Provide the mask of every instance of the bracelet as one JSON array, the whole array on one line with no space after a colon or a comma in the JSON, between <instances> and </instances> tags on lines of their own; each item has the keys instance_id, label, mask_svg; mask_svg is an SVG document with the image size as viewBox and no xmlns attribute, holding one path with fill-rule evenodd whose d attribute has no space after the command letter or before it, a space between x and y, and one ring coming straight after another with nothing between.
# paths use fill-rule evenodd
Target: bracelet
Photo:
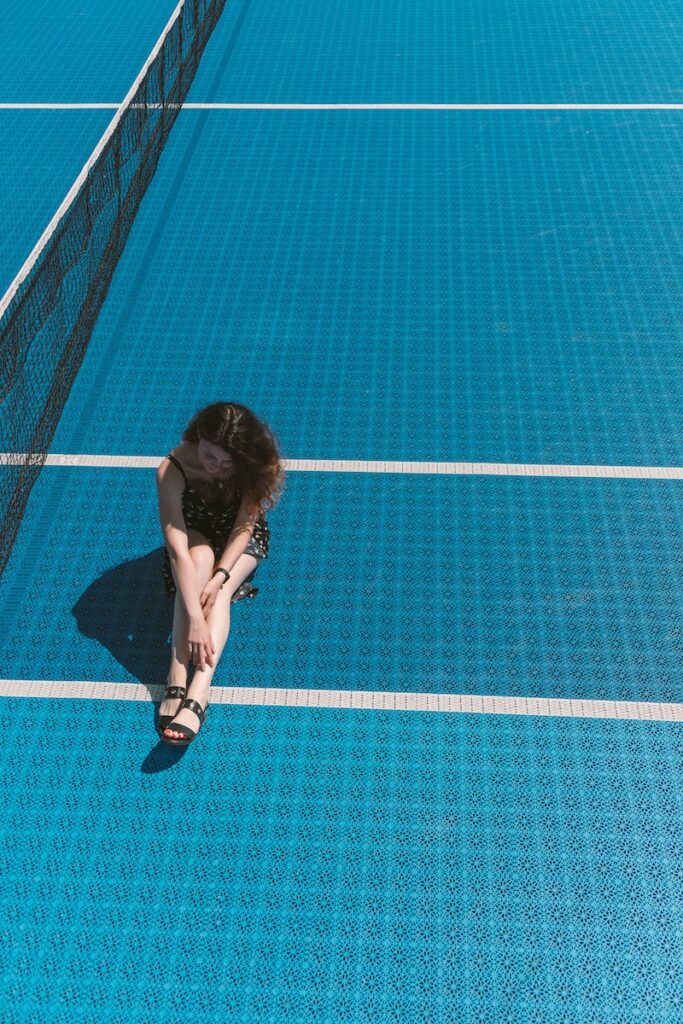
<instances>
[{"instance_id":1,"label":"bracelet","mask_svg":"<svg viewBox=\"0 0 683 1024\"><path fill-rule=\"evenodd\" d=\"M230 573L225 569L219 566L214 573L214 577L219 573L223 573L225 577L225 581L230 580ZM225 584L221 584L221 588L222 586Z\"/></svg>"}]
</instances>

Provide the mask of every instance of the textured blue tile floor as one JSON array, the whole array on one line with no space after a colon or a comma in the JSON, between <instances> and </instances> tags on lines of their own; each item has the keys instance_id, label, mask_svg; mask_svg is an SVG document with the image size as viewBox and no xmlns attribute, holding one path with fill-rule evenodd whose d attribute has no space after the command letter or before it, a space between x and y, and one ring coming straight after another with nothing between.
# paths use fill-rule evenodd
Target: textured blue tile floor
<instances>
[{"instance_id":1,"label":"textured blue tile floor","mask_svg":"<svg viewBox=\"0 0 683 1024\"><path fill-rule=\"evenodd\" d=\"M0 191L0 296L2 296L29 255L90 155L112 117L113 111L6 111L0 111L0 167L2 171L2 187Z\"/></svg>"},{"instance_id":2,"label":"textured blue tile floor","mask_svg":"<svg viewBox=\"0 0 683 1024\"><path fill-rule=\"evenodd\" d=\"M274 423L288 457L676 465L683 461L683 376L680 371L680 334L683 200L670 175L681 146L681 122L664 112L188 112L180 116L139 215L54 442L53 451L161 454L197 409L220 397L238 397Z\"/></svg>"},{"instance_id":3,"label":"textured blue tile floor","mask_svg":"<svg viewBox=\"0 0 683 1024\"><path fill-rule=\"evenodd\" d=\"M218 685L492 694L679 702L682 682L683 524L680 481L657 481L291 473L280 507L271 515L272 555L258 573L259 596L236 607L233 634L215 680ZM40 474L11 564L0 583L0 616L4 624L0 655L0 677L160 682L165 678L172 604L163 595L160 573L161 545L151 470L49 468Z\"/></svg>"},{"instance_id":4,"label":"textured blue tile floor","mask_svg":"<svg viewBox=\"0 0 683 1024\"><path fill-rule=\"evenodd\" d=\"M574 1024L655 1024L680 1020L682 944L681 791L675 781L683 755L680 725L487 716L213 707L200 746L180 757L150 743L152 706L133 703L5 699L0 773L5 809L0 823L5 925L0 934L8 1023L88 1024L92 1021L279 1022L491 1022L570 1021Z\"/></svg>"},{"instance_id":5,"label":"textured blue tile floor","mask_svg":"<svg viewBox=\"0 0 683 1024\"><path fill-rule=\"evenodd\" d=\"M235 0L229 3L195 81L190 100L197 102L407 103L606 103L681 102L683 95L678 42L683 32L681 7L666 0L601 0L598 4L585 0L525 0L523 4L502 0L378 0L340 4L332 0L298 0L282 4L266 0ZM230 60L224 59L230 45Z\"/></svg>"},{"instance_id":6,"label":"textured blue tile floor","mask_svg":"<svg viewBox=\"0 0 683 1024\"><path fill-rule=\"evenodd\" d=\"M0 103L121 103L177 5L171 0L156 0L152 3L139 0L62 0L58 3L33 0L30 4L5 5L3 12L3 28L0 46Z\"/></svg>"},{"instance_id":7,"label":"textured blue tile floor","mask_svg":"<svg viewBox=\"0 0 683 1024\"><path fill-rule=\"evenodd\" d=\"M10 1024L521 1024L681 1024L683 1020L682 724L527 716L212 706L196 744L181 752L157 741L152 702L2 698L0 857L0 1016ZM682 454L679 112L185 112L181 114L138 218L55 438L53 451L164 455L196 408L220 397L244 400L273 424L288 457L678 465ZM239 605L216 685L465 693L680 702L683 662L681 481L292 473L272 521L271 557L259 571L257 600ZM680 11L665 2L359 2L229 0L192 92L194 101L423 102L671 102L680 100ZM152 470L49 468L41 472L0 590L0 677L162 683L172 607L164 597ZM151 3L45 5L7 17L0 62L0 101L110 101L122 98L170 13ZM0 209L0 270L10 279L56 205L90 132L111 114L0 115L0 159L8 184Z\"/></svg>"}]
</instances>

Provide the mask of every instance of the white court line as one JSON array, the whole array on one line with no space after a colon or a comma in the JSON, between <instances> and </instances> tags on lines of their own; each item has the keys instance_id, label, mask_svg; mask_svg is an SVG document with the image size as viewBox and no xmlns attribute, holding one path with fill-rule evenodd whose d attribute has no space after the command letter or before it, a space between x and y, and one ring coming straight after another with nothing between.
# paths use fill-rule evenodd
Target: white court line
<instances>
[{"instance_id":1,"label":"white court line","mask_svg":"<svg viewBox=\"0 0 683 1024\"><path fill-rule=\"evenodd\" d=\"M415 711L638 720L657 722L683 721L683 703L638 702L488 695L378 691L359 691L215 686L210 689L210 702L214 704L395 711ZM165 687L161 685L150 687L135 683L46 680L6 680L0 680L0 697L118 700L150 703L161 700Z\"/></svg>"},{"instance_id":2,"label":"white court line","mask_svg":"<svg viewBox=\"0 0 683 1024\"><path fill-rule=\"evenodd\" d=\"M339 103L335 104L263 103L187 103L184 108L199 110L225 109L274 110L435 110L471 111L494 110L608 110L683 109L683 104L582 104L578 103L538 104L507 104L483 103L477 104L399 103Z\"/></svg>"},{"instance_id":3,"label":"white court line","mask_svg":"<svg viewBox=\"0 0 683 1024\"><path fill-rule=\"evenodd\" d=\"M614 104L586 103L525 104L521 103L482 103L478 104L454 103L446 104L430 103L231 103L184 103L181 108L187 110L392 110L433 110L474 111L497 110L534 110L543 111L566 110L683 110L683 104L649 103ZM115 103L0 103L0 110L75 110L118 109L120 105Z\"/></svg>"},{"instance_id":4,"label":"white court line","mask_svg":"<svg viewBox=\"0 0 683 1024\"><path fill-rule=\"evenodd\" d=\"M119 110L120 104L116 103L53 103L49 104L45 103L0 103L0 110L96 110L100 109L107 110Z\"/></svg>"},{"instance_id":5,"label":"white court line","mask_svg":"<svg viewBox=\"0 0 683 1024\"><path fill-rule=\"evenodd\" d=\"M393 473L423 475L482 475L544 477L571 477L637 479L683 479L683 467L600 466L594 465L534 464L450 462L370 461L338 460L305 460L287 459L283 461L285 471L308 472ZM112 468L155 469L164 458L160 456L143 456L68 454L48 454L44 465L51 467ZM0 465L20 465L28 456L23 453L0 453Z\"/></svg>"}]
</instances>

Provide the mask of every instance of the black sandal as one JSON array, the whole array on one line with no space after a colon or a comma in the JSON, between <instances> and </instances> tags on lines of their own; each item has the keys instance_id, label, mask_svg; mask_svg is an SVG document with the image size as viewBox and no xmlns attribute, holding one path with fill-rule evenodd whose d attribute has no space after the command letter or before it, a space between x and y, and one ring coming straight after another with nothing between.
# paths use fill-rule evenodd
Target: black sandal
<instances>
[{"instance_id":1,"label":"black sandal","mask_svg":"<svg viewBox=\"0 0 683 1024\"><path fill-rule=\"evenodd\" d=\"M178 698L183 699L186 695L186 688L178 686L167 685L163 699L161 700ZM156 728L159 735L162 735L164 730L178 713L180 709L173 715L166 715L158 717Z\"/></svg>"},{"instance_id":2,"label":"black sandal","mask_svg":"<svg viewBox=\"0 0 683 1024\"><path fill-rule=\"evenodd\" d=\"M161 738L170 745L188 746L195 738L199 730L195 731L184 725L179 724L171 726L175 731L179 732L186 738L181 740L176 738L167 737L162 734ZM202 707L199 703L191 698L188 698L184 700L175 717L185 708L187 708L195 713L199 720L200 728L206 716L206 709Z\"/></svg>"}]
</instances>

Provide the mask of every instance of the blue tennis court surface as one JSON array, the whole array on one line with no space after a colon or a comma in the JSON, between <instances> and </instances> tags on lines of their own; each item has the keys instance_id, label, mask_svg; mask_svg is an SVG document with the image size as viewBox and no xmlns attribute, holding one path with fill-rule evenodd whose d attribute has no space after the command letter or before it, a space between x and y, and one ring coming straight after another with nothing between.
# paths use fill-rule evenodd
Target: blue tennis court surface
<instances>
[{"instance_id":1,"label":"blue tennis court surface","mask_svg":"<svg viewBox=\"0 0 683 1024\"><path fill-rule=\"evenodd\" d=\"M568 1020L604 1022L678 1020L681 960L680 797L670 784L683 756L680 726L530 718L278 709L209 709L199 750L176 762L149 749L149 708L136 703L101 701L75 710L66 702L24 699L5 701L3 874L11 893L5 917L14 939L3 969L9 1021L93 1020L278 1021Z\"/></svg>"},{"instance_id":2,"label":"blue tennis court surface","mask_svg":"<svg viewBox=\"0 0 683 1024\"><path fill-rule=\"evenodd\" d=\"M123 99L176 6L171 0L157 0L153 3L139 0L60 0L58 4L35 0L29 5L9 5L3 12L3 32L0 67L0 103L120 103Z\"/></svg>"},{"instance_id":3,"label":"blue tennis court surface","mask_svg":"<svg viewBox=\"0 0 683 1024\"><path fill-rule=\"evenodd\" d=\"M162 454L194 412L222 393L235 395L275 420L286 455L299 458L399 459L666 465L681 464L683 429L683 378L680 368L681 283L683 198L670 179L682 140L680 116L668 112L234 111L183 112L144 203L54 443L54 451Z\"/></svg>"},{"instance_id":4,"label":"blue tennis court surface","mask_svg":"<svg viewBox=\"0 0 683 1024\"><path fill-rule=\"evenodd\" d=\"M680 481L471 478L382 474L297 473L291 475L283 502L270 516L278 543L259 573L260 594L253 602L235 608L236 630L216 681L222 685L515 695L614 700L679 701L683 640L679 614L683 593L683 519ZM172 603L160 594L161 544L150 470L45 468L35 490L11 564L0 582L0 614L4 625L0 667L1 678L127 680L154 685L165 677ZM60 586L34 585L44 568Z\"/></svg>"},{"instance_id":5,"label":"blue tennis court surface","mask_svg":"<svg viewBox=\"0 0 683 1024\"><path fill-rule=\"evenodd\" d=\"M0 171L2 175L2 187L0 191L0 290L3 294L28 256L88 158L111 117L111 112L96 110L78 111L12 110L0 112Z\"/></svg>"},{"instance_id":6,"label":"blue tennis court surface","mask_svg":"<svg viewBox=\"0 0 683 1024\"><path fill-rule=\"evenodd\" d=\"M42 468L0 585L1 789L0 1010L8 1024L209 1024L681 1024L683 1020L683 577L681 309L681 146L680 9L666 2L527 2L236 0L225 5L188 97L206 108L181 110L137 216L50 448L75 460ZM151 464L175 446L193 412L217 398L245 402L272 426L291 465L281 502L270 514L271 552L257 573L258 598L237 604L204 726L187 752L157 741L153 707L166 676L173 604L163 595L161 538ZM0 294L33 247L114 113L86 105L121 101L172 13L172 4L68 2L11 15L0 62L0 103L43 102L41 110L0 110ZM215 104L669 103L661 110L218 109ZM519 701L520 713L444 711L457 695ZM479 464L476 473L421 472L422 464ZM401 698L425 695L432 710L398 710Z\"/></svg>"},{"instance_id":7,"label":"blue tennis court surface","mask_svg":"<svg viewBox=\"0 0 683 1024\"><path fill-rule=\"evenodd\" d=\"M333 0L299 0L279 4L269 0L240 0L228 5L194 83L190 101L321 103L680 103L683 98L679 44L683 29L681 6L666 0L599 0L525 0L520 4L502 0L367 0L341 4Z\"/></svg>"}]
</instances>

